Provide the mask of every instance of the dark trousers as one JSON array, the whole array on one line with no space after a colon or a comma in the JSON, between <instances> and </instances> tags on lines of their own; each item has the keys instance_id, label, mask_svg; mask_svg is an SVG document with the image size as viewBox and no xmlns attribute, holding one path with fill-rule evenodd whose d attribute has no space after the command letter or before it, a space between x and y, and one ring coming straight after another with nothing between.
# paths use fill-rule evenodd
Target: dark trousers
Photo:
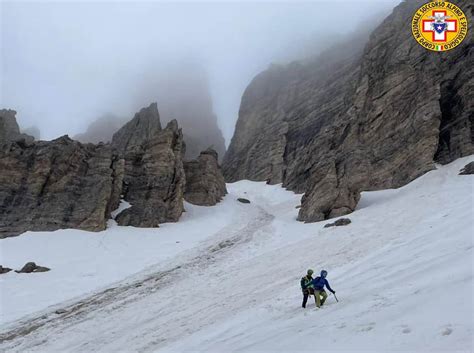
<instances>
[{"instance_id":1,"label":"dark trousers","mask_svg":"<svg viewBox=\"0 0 474 353\"><path fill-rule=\"evenodd\" d=\"M303 298L302 307L305 308L309 295L314 295L314 289L312 288L308 288L303 290Z\"/></svg>"}]
</instances>

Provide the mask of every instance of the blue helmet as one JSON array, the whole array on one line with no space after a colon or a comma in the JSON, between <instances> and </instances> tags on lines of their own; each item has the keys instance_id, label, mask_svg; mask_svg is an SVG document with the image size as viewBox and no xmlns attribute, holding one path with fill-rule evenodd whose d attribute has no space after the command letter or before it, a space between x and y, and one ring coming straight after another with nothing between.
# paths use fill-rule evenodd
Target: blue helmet
<instances>
[{"instance_id":1,"label":"blue helmet","mask_svg":"<svg viewBox=\"0 0 474 353\"><path fill-rule=\"evenodd\" d=\"M321 276L321 277L325 278L327 276L328 272L326 270L322 270L320 274Z\"/></svg>"}]
</instances>

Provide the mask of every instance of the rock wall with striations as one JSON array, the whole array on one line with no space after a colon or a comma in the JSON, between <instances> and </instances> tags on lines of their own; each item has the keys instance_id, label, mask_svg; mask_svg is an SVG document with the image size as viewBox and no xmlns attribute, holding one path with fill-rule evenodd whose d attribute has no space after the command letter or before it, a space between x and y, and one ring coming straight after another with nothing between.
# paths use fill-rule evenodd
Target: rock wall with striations
<instances>
[{"instance_id":1,"label":"rock wall with striations","mask_svg":"<svg viewBox=\"0 0 474 353\"><path fill-rule=\"evenodd\" d=\"M112 137L112 148L117 151L125 161L122 193L124 199L133 205L116 216L116 220L119 225L128 225L140 227L157 227L161 222L177 222L183 210L183 196L185 184L185 177L182 159L185 152L182 133L176 121L169 122L165 129L162 129L156 103L153 103L150 107L143 109L129 122Z\"/></svg>"},{"instance_id":2,"label":"rock wall with striations","mask_svg":"<svg viewBox=\"0 0 474 353\"><path fill-rule=\"evenodd\" d=\"M111 150L106 146L83 145L64 136L52 141L43 141L31 143L17 142L2 145L0 149L0 215L0 238L19 234L28 230L47 231L65 228L73 228L96 231L105 229L108 215L118 204L118 198L113 205L112 193L117 192L115 188L115 174L119 174L119 163L113 160Z\"/></svg>"},{"instance_id":3,"label":"rock wall with striations","mask_svg":"<svg viewBox=\"0 0 474 353\"><path fill-rule=\"evenodd\" d=\"M34 141L22 138L12 140L13 132L19 132L13 113L13 120L8 120L8 131L5 123L1 125L0 158L0 238L17 235L29 230L38 231L48 231L66 228L73 228L94 231L104 230L112 211L118 208L121 198L133 205L119 214L116 219L119 224L141 227L156 227L159 223L178 220L183 210L183 198L185 179L182 157L184 150L181 131L174 120L162 130L156 103L142 109L133 119L114 135L113 144L83 144L64 136L52 141Z\"/></svg>"},{"instance_id":4,"label":"rock wall with striations","mask_svg":"<svg viewBox=\"0 0 474 353\"><path fill-rule=\"evenodd\" d=\"M231 182L242 179L265 180L271 183L281 183L288 189L304 193L298 219L304 221L317 221L346 214L354 210L363 191L402 186L434 167L434 162L447 163L459 157L474 153L474 56L472 36L468 35L460 46L448 52L436 53L424 49L416 43L411 34L410 21L415 10L425 2L416 0L401 3L371 35L365 47L357 48L346 43L323 54L317 59L282 67L274 66L256 77L244 93L234 136L224 159L223 168L226 180ZM473 12L473 4L464 0L457 3L470 16ZM473 30L470 20L469 33Z\"/></svg>"},{"instance_id":5,"label":"rock wall with striations","mask_svg":"<svg viewBox=\"0 0 474 353\"><path fill-rule=\"evenodd\" d=\"M195 160L184 162L184 167L186 178L186 186L184 196L186 201L196 205L208 206L212 206L220 202L227 192L225 181L218 163L218 155L216 151L212 149L208 149L200 153L199 157Z\"/></svg>"}]
</instances>

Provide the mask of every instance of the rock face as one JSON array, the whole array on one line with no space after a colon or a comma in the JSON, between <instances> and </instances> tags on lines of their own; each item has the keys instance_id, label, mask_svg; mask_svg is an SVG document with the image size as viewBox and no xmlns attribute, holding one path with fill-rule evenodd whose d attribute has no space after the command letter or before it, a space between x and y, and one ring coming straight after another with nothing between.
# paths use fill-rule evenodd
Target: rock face
<instances>
[{"instance_id":1,"label":"rock face","mask_svg":"<svg viewBox=\"0 0 474 353\"><path fill-rule=\"evenodd\" d=\"M208 149L203 151L196 160L184 162L184 167L186 178L186 187L184 195L185 200L195 205L212 206L219 202L227 193L225 181L218 163L218 155L216 151L212 149Z\"/></svg>"},{"instance_id":2,"label":"rock face","mask_svg":"<svg viewBox=\"0 0 474 353\"><path fill-rule=\"evenodd\" d=\"M112 142L112 146L117 149L122 153L124 153L128 150L132 150L138 148L148 141L159 132L162 130L159 114L156 103L152 103L149 107L141 109L134 117L133 119L128 122L118 131L113 135Z\"/></svg>"},{"instance_id":3,"label":"rock face","mask_svg":"<svg viewBox=\"0 0 474 353\"><path fill-rule=\"evenodd\" d=\"M459 175L470 175L474 174L474 162L471 162L464 166L464 168L460 171Z\"/></svg>"},{"instance_id":4,"label":"rock face","mask_svg":"<svg viewBox=\"0 0 474 353\"><path fill-rule=\"evenodd\" d=\"M355 209L362 191L402 186L433 168L434 162L447 163L459 157L474 153L473 121L474 111L474 56L472 36L468 36L460 46L448 52L436 53L425 50L413 40L409 23L414 12L424 1L419 0L400 4L371 35L365 48L343 45L323 54L317 59L282 67L274 66L256 77L244 93L234 136L224 159L223 168L226 180L230 182L242 179L265 180L272 184L281 183L287 188L304 194L298 218L303 221L318 221L347 214ZM467 13L472 13L473 5L467 1L459 1L458 5ZM471 20L469 31L473 30Z\"/></svg>"},{"instance_id":5,"label":"rock face","mask_svg":"<svg viewBox=\"0 0 474 353\"><path fill-rule=\"evenodd\" d=\"M118 224L142 227L156 227L160 222L177 221L182 213L185 178L182 157L184 150L181 132L175 120L162 130L156 103L138 112L135 117L114 135L112 144L83 144L64 136L52 141L27 142L23 139L16 141L0 141L0 226L0 238L17 235L28 230L43 231L71 228L93 231L103 230L113 210L117 209L122 197L133 205L116 216ZM8 121L15 132L15 125ZM4 123L2 131L7 131Z\"/></svg>"},{"instance_id":6,"label":"rock face","mask_svg":"<svg viewBox=\"0 0 474 353\"><path fill-rule=\"evenodd\" d=\"M111 196L114 192L116 168L121 166L113 159L111 149L106 146L83 145L65 136L52 141L41 141L27 145L17 142L5 145L0 150L0 221L0 237L19 234L27 230L46 231L64 228L75 228L94 231L105 230L107 215L116 205L111 203Z\"/></svg>"},{"instance_id":7,"label":"rock face","mask_svg":"<svg viewBox=\"0 0 474 353\"><path fill-rule=\"evenodd\" d=\"M18 141L22 140L30 144L34 139L33 137L26 134L20 133L20 129L16 120L16 111L8 109L0 109L0 144L8 142Z\"/></svg>"},{"instance_id":8,"label":"rock face","mask_svg":"<svg viewBox=\"0 0 474 353\"><path fill-rule=\"evenodd\" d=\"M123 188L122 193L125 200L133 206L121 212L116 218L119 225L130 225L140 227L157 227L159 223L177 221L183 211L183 196L185 184L185 177L182 159L184 149L182 133L178 126L176 121L172 121L162 130L156 103L147 108L142 110L128 123L113 136L112 146L124 160Z\"/></svg>"}]
</instances>

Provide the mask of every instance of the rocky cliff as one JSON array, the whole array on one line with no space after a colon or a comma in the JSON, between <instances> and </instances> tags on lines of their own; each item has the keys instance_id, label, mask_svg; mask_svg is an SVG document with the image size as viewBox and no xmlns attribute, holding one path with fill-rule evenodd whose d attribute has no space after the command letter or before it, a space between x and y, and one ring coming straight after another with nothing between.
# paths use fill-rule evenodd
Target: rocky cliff
<instances>
[{"instance_id":1,"label":"rocky cliff","mask_svg":"<svg viewBox=\"0 0 474 353\"><path fill-rule=\"evenodd\" d=\"M0 170L4 171L0 175L0 238L17 235L28 230L47 231L65 228L73 228L94 231L104 230L113 210L117 209L122 199L132 205L114 217L118 224L140 227L158 227L161 222L177 222L182 213L185 192L189 201L199 205L215 205L226 193L224 180L217 162L217 152L210 150L203 152L196 161L187 162L186 173L183 164L185 149L182 132L175 120L169 122L166 127L162 129L157 104L153 103L136 114L134 118L115 133L110 144L84 144L65 136L52 141L35 141L20 134L13 111L0 111ZM190 182L185 191L187 176Z\"/></svg>"},{"instance_id":2,"label":"rocky cliff","mask_svg":"<svg viewBox=\"0 0 474 353\"><path fill-rule=\"evenodd\" d=\"M178 126L176 121L169 122L165 129L162 129L156 103L147 108L142 110L129 122L113 136L112 146L124 160L123 188L122 193L124 199L133 205L119 214L116 218L119 225L130 225L140 227L157 227L159 223L177 221L183 211L183 197L185 182L185 177L182 159L184 152L182 133Z\"/></svg>"},{"instance_id":3,"label":"rocky cliff","mask_svg":"<svg viewBox=\"0 0 474 353\"><path fill-rule=\"evenodd\" d=\"M218 163L218 155L216 151L212 149L208 149L200 153L199 157L196 160L184 162L184 167L186 178L186 186L184 196L185 200L193 204L199 205L210 206L214 205L220 201L227 193L225 181Z\"/></svg>"},{"instance_id":4,"label":"rocky cliff","mask_svg":"<svg viewBox=\"0 0 474 353\"><path fill-rule=\"evenodd\" d=\"M361 191L402 186L434 167L434 162L446 163L462 156L474 153L474 57L472 36L468 36L460 46L448 52L436 53L424 49L416 43L411 34L410 19L423 1L402 2L371 34L365 47L349 46L345 43L312 60L292 64L288 66L274 66L257 76L246 90L243 96L235 133L224 159L223 168L226 180L231 182L241 179L266 180L270 183L282 183L285 188L304 193L298 219L304 221L317 221L346 214L354 210L359 200ZM473 5L467 1L459 1L458 5L468 14L472 15ZM469 30L472 34L472 20Z\"/></svg>"},{"instance_id":5,"label":"rocky cliff","mask_svg":"<svg viewBox=\"0 0 474 353\"><path fill-rule=\"evenodd\" d=\"M8 115L9 119L2 120L0 147L0 190L0 238L17 235L28 230L49 231L64 228L73 228L94 231L104 230L107 221L122 199L130 203L131 207L118 214L115 219L121 225L130 225L140 227L157 227L160 223L177 221L183 211L183 202L186 180L183 164L184 147L182 133L175 120L162 129L156 102L141 111L114 135L111 144L83 144L66 136L50 141L35 141L21 137L13 112ZM217 155L206 151L199 159L197 169L192 168L190 190L198 190L200 186L209 187L208 195L196 200L198 204L215 204L222 195L223 177L216 163ZM2 119L6 115L2 110Z\"/></svg>"},{"instance_id":6,"label":"rocky cliff","mask_svg":"<svg viewBox=\"0 0 474 353\"><path fill-rule=\"evenodd\" d=\"M55 140L28 143L18 142L3 144L0 150L0 217L0 238L19 234L27 230L44 231L65 228L75 228L94 231L105 229L106 221L111 210L118 206L118 198L113 202L112 195L120 192L116 188L115 174L120 174L118 161L113 158L111 149L106 146L83 145L65 136Z\"/></svg>"}]
</instances>

